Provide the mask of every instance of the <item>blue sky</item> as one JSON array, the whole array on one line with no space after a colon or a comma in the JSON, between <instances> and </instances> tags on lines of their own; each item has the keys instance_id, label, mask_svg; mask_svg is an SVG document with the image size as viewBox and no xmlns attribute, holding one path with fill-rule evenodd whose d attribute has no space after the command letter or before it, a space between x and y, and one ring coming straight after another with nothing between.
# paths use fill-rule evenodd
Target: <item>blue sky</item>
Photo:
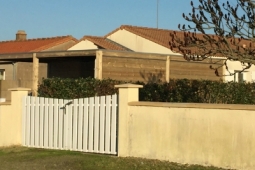
<instances>
[{"instance_id":1,"label":"blue sky","mask_svg":"<svg viewBox=\"0 0 255 170\"><path fill-rule=\"evenodd\" d=\"M82 38L85 35L89 35L102 36L117 28L121 25L132 25L150 27L157 27L157 0L45 0L41 1L37 0L8 0L0 2L0 19L1 23L0 32L0 41L15 39L16 30L25 30L27 34L28 38L36 38L58 36L67 35L71 35L78 39ZM173 29L177 30L178 23L184 23L185 21L182 17L183 12L187 13L191 11L190 2L189 0L159 0L159 18L158 22L159 28L168 29Z\"/></svg>"}]
</instances>

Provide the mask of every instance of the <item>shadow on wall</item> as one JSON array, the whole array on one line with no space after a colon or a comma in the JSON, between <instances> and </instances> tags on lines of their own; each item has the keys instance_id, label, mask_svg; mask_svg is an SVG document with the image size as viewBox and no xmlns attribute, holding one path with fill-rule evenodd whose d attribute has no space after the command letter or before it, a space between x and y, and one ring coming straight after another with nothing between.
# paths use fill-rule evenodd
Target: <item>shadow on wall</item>
<instances>
[{"instance_id":1,"label":"shadow on wall","mask_svg":"<svg viewBox=\"0 0 255 170\"><path fill-rule=\"evenodd\" d=\"M18 79L20 80L4 80L0 81L0 98L5 98L7 102L8 101L11 100L11 94L9 90L7 89L14 88L22 87L25 88L30 88L30 89L32 88L32 84L33 82L29 80L24 80Z\"/></svg>"},{"instance_id":2,"label":"shadow on wall","mask_svg":"<svg viewBox=\"0 0 255 170\"><path fill-rule=\"evenodd\" d=\"M163 71L156 71L156 73L150 73L152 72L146 73L145 71L141 71L143 72L140 72L141 77L143 78L145 82L150 83L158 83L162 82L163 76Z\"/></svg>"}]
</instances>

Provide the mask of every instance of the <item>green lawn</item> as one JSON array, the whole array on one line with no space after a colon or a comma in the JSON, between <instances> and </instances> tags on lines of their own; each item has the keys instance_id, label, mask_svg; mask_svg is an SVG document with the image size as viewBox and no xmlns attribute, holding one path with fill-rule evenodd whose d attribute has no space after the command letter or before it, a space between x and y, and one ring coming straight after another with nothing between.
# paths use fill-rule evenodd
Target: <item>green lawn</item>
<instances>
[{"instance_id":1,"label":"green lawn","mask_svg":"<svg viewBox=\"0 0 255 170\"><path fill-rule=\"evenodd\" d=\"M0 148L0 170L4 169L9 170L30 170L34 169L39 170L102 170L119 170L117 169L126 170L148 170L152 169L159 170L220 170L220 168L209 167L181 165L164 161L152 160L136 158L120 158L113 156L94 154L88 154L79 152L63 151L54 150L36 149L29 148L23 147L11 147L7 148Z\"/></svg>"}]
</instances>

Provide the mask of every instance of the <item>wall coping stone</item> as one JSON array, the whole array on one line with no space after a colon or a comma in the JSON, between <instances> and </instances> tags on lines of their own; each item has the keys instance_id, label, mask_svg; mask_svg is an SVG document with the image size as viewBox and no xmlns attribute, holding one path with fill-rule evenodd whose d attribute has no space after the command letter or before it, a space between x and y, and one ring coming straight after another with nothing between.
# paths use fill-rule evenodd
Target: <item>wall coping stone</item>
<instances>
[{"instance_id":1,"label":"wall coping stone","mask_svg":"<svg viewBox=\"0 0 255 170\"><path fill-rule=\"evenodd\" d=\"M9 91L31 91L31 89L29 88L18 87L16 88L11 88L7 90Z\"/></svg>"},{"instance_id":2,"label":"wall coping stone","mask_svg":"<svg viewBox=\"0 0 255 170\"><path fill-rule=\"evenodd\" d=\"M11 102L3 102L1 103L0 104L1 105L11 105Z\"/></svg>"},{"instance_id":3,"label":"wall coping stone","mask_svg":"<svg viewBox=\"0 0 255 170\"><path fill-rule=\"evenodd\" d=\"M143 88L143 85L140 85L128 83L126 84L122 84L113 86L116 88Z\"/></svg>"},{"instance_id":4,"label":"wall coping stone","mask_svg":"<svg viewBox=\"0 0 255 170\"><path fill-rule=\"evenodd\" d=\"M178 108L190 108L207 109L220 109L237 110L255 110L255 105L234 104L218 104L200 103L178 103L160 102L129 102L128 105L131 106L143 106L160 107Z\"/></svg>"}]
</instances>

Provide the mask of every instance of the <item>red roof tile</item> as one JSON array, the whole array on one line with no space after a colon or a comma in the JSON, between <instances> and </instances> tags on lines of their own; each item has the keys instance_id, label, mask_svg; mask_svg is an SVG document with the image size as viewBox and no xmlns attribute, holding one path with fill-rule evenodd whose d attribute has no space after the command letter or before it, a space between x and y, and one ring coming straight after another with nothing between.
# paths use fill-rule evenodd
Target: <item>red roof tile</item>
<instances>
[{"instance_id":1,"label":"red roof tile","mask_svg":"<svg viewBox=\"0 0 255 170\"><path fill-rule=\"evenodd\" d=\"M35 39L31 39L16 41L18 40L8 41L4 41L0 42L0 53L14 53L33 52L37 52L42 51L69 41L77 41L76 39L71 36L62 36L58 37L42 38Z\"/></svg>"},{"instance_id":2,"label":"red roof tile","mask_svg":"<svg viewBox=\"0 0 255 170\"><path fill-rule=\"evenodd\" d=\"M100 47L104 49L111 50L118 50L123 51L127 50L126 48L108 39L103 37L93 36L84 36L81 41L83 40L87 40L92 42L100 48Z\"/></svg>"}]
</instances>

